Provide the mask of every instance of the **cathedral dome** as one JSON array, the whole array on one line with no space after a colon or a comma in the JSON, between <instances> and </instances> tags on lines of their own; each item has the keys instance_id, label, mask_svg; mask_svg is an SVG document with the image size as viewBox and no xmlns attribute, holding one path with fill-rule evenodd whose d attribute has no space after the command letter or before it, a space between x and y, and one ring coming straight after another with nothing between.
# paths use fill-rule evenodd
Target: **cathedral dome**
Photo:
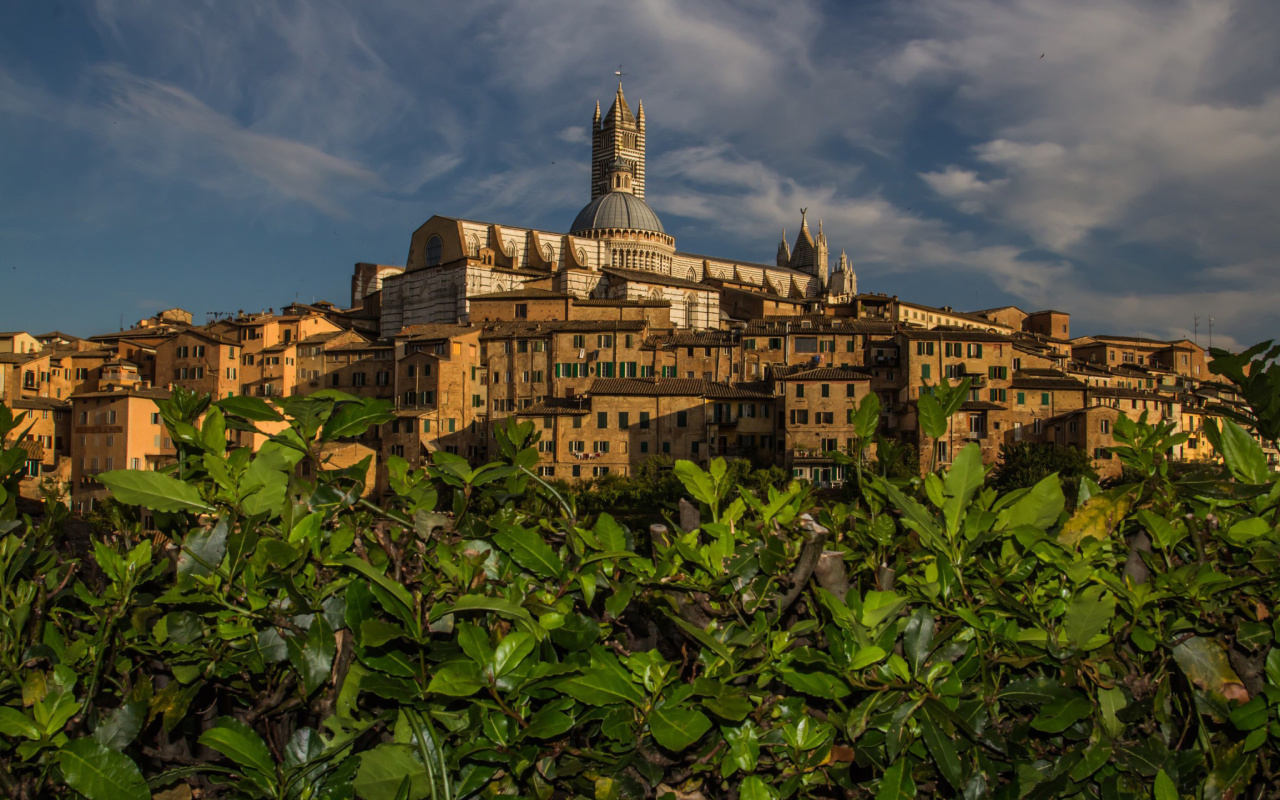
<instances>
[{"instance_id":1,"label":"cathedral dome","mask_svg":"<svg viewBox=\"0 0 1280 800\"><path fill-rule=\"evenodd\" d=\"M629 192L619 191L611 191L594 199L578 214L571 227L570 234L576 235L593 230L612 229L651 231L666 234L657 215L644 200Z\"/></svg>"}]
</instances>

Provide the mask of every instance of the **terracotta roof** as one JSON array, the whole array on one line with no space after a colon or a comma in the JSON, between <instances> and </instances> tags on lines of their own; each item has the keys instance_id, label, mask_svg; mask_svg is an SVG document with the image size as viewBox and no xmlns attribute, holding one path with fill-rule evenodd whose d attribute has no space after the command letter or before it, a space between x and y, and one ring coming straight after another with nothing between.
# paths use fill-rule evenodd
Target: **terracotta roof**
<instances>
[{"instance_id":1,"label":"terracotta roof","mask_svg":"<svg viewBox=\"0 0 1280 800\"><path fill-rule=\"evenodd\" d=\"M677 332L669 334L661 334L648 337L642 345L642 349L655 349L667 347L721 347L732 346L740 341L740 337L736 337L727 332L717 331L702 331L698 332Z\"/></svg>"},{"instance_id":2,"label":"terracotta roof","mask_svg":"<svg viewBox=\"0 0 1280 800\"><path fill-rule=\"evenodd\" d=\"M473 332L477 330L476 326L444 323L422 324L405 326L393 337L397 339L407 338L418 340L431 340L444 339Z\"/></svg>"},{"instance_id":3,"label":"terracotta roof","mask_svg":"<svg viewBox=\"0 0 1280 800\"><path fill-rule=\"evenodd\" d=\"M70 403L65 400L46 397L25 397L21 398L16 398L9 404L14 408L41 409L65 409L70 407Z\"/></svg>"},{"instance_id":4,"label":"terracotta roof","mask_svg":"<svg viewBox=\"0 0 1280 800\"><path fill-rule=\"evenodd\" d=\"M698 379L664 378L606 378L593 380L589 390L590 394L637 396L673 396L704 397L718 399L774 399L772 394L737 386Z\"/></svg>"},{"instance_id":5,"label":"terracotta roof","mask_svg":"<svg viewBox=\"0 0 1280 800\"><path fill-rule=\"evenodd\" d=\"M533 288L523 288L521 289L487 293L468 296L469 301L533 299L566 300L570 295L545 289Z\"/></svg>"},{"instance_id":6,"label":"terracotta roof","mask_svg":"<svg viewBox=\"0 0 1280 800\"><path fill-rule=\"evenodd\" d=\"M485 323L480 339L491 339L508 338L513 336L536 337L546 336L555 333L634 331L644 331L648 325L647 320L571 320L567 321L506 321Z\"/></svg>"},{"instance_id":7,"label":"terracotta roof","mask_svg":"<svg viewBox=\"0 0 1280 800\"><path fill-rule=\"evenodd\" d=\"M1007 335L991 333L985 331L964 329L942 329L936 328L927 330L921 329L899 330L899 334L910 340L931 340L935 341L952 340L958 340L974 342L989 342L1012 343L1013 339Z\"/></svg>"},{"instance_id":8,"label":"terracotta roof","mask_svg":"<svg viewBox=\"0 0 1280 800\"><path fill-rule=\"evenodd\" d=\"M516 412L516 416L556 416L565 415L574 416L589 414L589 398L576 399L566 398L547 398L544 402L536 404Z\"/></svg>"},{"instance_id":9,"label":"terracotta roof","mask_svg":"<svg viewBox=\"0 0 1280 800\"><path fill-rule=\"evenodd\" d=\"M825 317L767 317L762 320L749 321L744 331L745 335L767 336L833 334L847 333L880 334L890 334L896 332L897 326L891 322L886 322ZM801 324L803 320L808 320L810 324L807 328Z\"/></svg>"},{"instance_id":10,"label":"terracotta roof","mask_svg":"<svg viewBox=\"0 0 1280 800\"><path fill-rule=\"evenodd\" d=\"M113 390L79 393L71 396L71 400L113 397L136 397L154 399L168 399L171 395L169 390L154 387L145 389L136 387L128 387Z\"/></svg>"},{"instance_id":11,"label":"terracotta roof","mask_svg":"<svg viewBox=\"0 0 1280 800\"><path fill-rule=\"evenodd\" d=\"M1011 383L1012 388L1017 389L1068 390L1083 390L1087 388L1084 382L1069 378L1059 379L1037 378L1015 378Z\"/></svg>"},{"instance_id":12,"label":"terracotta roof","mask_svg":"<svg viewBox=\"0 0 1280 800\"><path fill-rule=\"evenodd\" d=\"M39 353L0 353L0 363L19 364L39 358L43 355Z\"/></svg>"},{"instance_id":13,"label":"terracotta roof","mask_svg":"<svg viewBox=\"0 0 1280 800\"><path fill-rule=\"evenodd\" d=\"M871 376L861 371L849 368L827 367L806 368L802 367L798 370L785 374L776 375L775 379L782 381L807 381L822 380L837 381L870 380Z\"/></svg>"},{"instance_id":14,"label":"terracotta roof","mask_svg":"<svg viewBox=\"0 0 1280 800\"><path fill-rule=\"evenodd\" d=\"M334 338L348 332L349 331L332 331L322 333L314 334L298 341L297 344L319 344L329 341Z\"/></svg>"},{"instance_id":15,"label":"terracotta roof","mask_svg":"<svg viewBox=\"0 0 1280 800\"><path fill-rule=\"evenodd\" d=\"M714 287L704 284L656 272L610 267L601 268L601 272L633 282L670 286L680 288L688 288L711 292L716 291Z\"/></svg>"},{"instance_id":16,"label":"terracotta roof","mask_svg":"<svg viewBox=\"0 0 1280 800\"><path fill-rule=\"evenodd\" d=\"M81 337L77 337L57 330L35 336L39 340L59 338L69 341L79 341Z\"/></svg>"},{"instance_id":17,"label":"terracotta roof","mask_svg":"<svg viewBox=\"0 0 1280 800\"><path fill-rule=\"evenodd\" d=\"M1006 406L996 403L985 401L977 401L969 400L962 403L960 411L990 411L1005 410Z\"/></svg>"},{"instance_id":18,"label":"terracotta roof","mask_svg":"<svg viewBox=\"0 0 1280 800\"><path fill-rule=\"evenodd\" d=\"M393 350L395 346L389 343L375 342L356 342L340 345L326 349L325 353L328 354L344 352L359 352L381 350Z\"/></svg>"},{"instance_id":19,"label":"terracotta roof","mask_svg":"<svg viewBox=\"0 0 1280 800\"><path fill-rule=\"evenodd\" d=\"M667 300L641 299L580 299L574 298L573 306L584 307L670 307L671 303Z\"/></svg>"}]
</instances>

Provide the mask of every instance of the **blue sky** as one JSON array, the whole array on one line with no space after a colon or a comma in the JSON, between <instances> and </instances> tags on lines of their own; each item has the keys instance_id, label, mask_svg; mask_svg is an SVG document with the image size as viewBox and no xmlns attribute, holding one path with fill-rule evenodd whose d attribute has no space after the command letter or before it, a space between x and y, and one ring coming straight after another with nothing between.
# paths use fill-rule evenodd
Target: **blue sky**
<instances>
[{"instance_id":1,"label":"blue sky","mask_svg":"<svg viewBox=\"0 0 1280 800\"><path fill-rule=\"evenodd\" d=\"M195 313L277 307L294 299L346 301L354 261L403 264L412 230L434 213L564 230L588 198L589 126L595 100L608 106L620 60L629 101L644 100L649 120L648 199L682 250L769 262L784 225L794 240L801 205L823 221L833 250L847 249L863 289L966 310L1006 304L1071 311L1074 332L1190 337L1198 313L1202 344L1212 314L1215 344L1231 346L1280 335L1280 51L1280 4L1263 0L910 0L853 2L540 0L535 2L389 0L226 3L182 0L4 3L0 18L0 328L102 333L175 304Z\"/></svg>"}]
</instances>

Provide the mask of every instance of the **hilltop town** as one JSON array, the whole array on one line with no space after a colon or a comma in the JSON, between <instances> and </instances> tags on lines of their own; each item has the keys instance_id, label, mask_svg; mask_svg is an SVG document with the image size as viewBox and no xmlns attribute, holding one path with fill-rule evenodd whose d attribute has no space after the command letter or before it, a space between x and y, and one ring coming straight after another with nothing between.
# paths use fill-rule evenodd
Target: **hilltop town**
<instances>
[{"instance_id":1,"label":"hilltop town","mask_svg":"<svg viewBox=\"0 0 1280 800\"><path fill-rule=\"evenodd\" d=\"M591 199L564 233L434 215L412 234L405 266L356 263L346 303L299 303L196 323L186 310L167 309L124 330L81 338L62 333L0 332L0 399L29 420L27 475L32 492L45 480L67 486L73 507L86 511L107 493L94 474L114 469L159 469L172 462L176 451L153 403L178 387L214 395L274 398L332 390L393 402L397 419L326 453L332 464L347 467L369 457L370 492L386 490L386 460L394 454L418 466L440 449L480 463L496 456L494 431L510 417L533 421L541 433L539 475L574 482L630 473L655 455L703 462L716 457L743 458L827 485L846 478L840 452L855 451L853 409L871 393L881 402L880 434L912 445L922 469L945 463L969 441L980 444L986 463L998 461L1002 444L1035 442L1082 449L1103 478L1120 472L1109 451L1118 414L1172 422L1190 437L1173 454L1188 462L1212 457L1202 432L1207 419L1230 412L1241 400L1212 382L1204 349L1195 342L1106 335L1072 336L1069 312L1008 306L965 312L858 289L854 267L843 253L833 260L821 220L814 231L804 210L793 242L784 235L772 264L681 252L645 199L646 119L642 102L633 114L620 85L610 109L593 117ZM932 385L970 379L969 396L941 438L925 437L917 420L917 401ZM254 447L259 436L231 431L238 444Z\"/></svg>"}]
</instances>

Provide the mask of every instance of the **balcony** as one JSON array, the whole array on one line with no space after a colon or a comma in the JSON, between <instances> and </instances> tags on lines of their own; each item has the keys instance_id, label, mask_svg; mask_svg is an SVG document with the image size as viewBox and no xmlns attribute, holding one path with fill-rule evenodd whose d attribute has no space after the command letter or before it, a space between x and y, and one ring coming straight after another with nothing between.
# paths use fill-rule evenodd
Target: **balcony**
<instances>
[{"instance_id":1,"label":"balcony","mask_svg":"<svg viewBox=\"0 0 1280 800\"><path fill-rule=\"evenodd\" d=\"M735 416L727 416L725 417L713 417L710 421L711 425L723 427L737 427L739 420L739 418Z\"/></svg>"}]
</instances>

